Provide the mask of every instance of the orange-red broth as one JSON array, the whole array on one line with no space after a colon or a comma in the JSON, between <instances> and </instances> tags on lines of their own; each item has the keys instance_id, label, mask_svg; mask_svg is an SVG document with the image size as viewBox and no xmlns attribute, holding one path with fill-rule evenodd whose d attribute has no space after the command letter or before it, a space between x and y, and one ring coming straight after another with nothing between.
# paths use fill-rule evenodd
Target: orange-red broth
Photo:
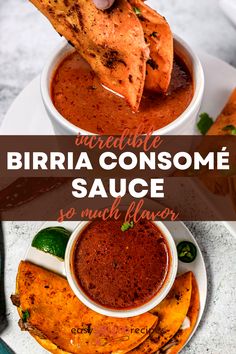
<instances>
[{"instance_id":1,"label":"orange-red broth","mask_svg":"<svg viewBox=\"0 0 236 354\"><path fill-rule=\"evenodd\" d=\"M51 91L52 100L56 108L61 114L65 118L73 124L91 133L112 135L113 134L120 134L127 128L134 132L141 123L148 130L151 126L156 130L161 128L172 122L183 113L192 100L194 88L193 81L190 73L185 64L179 57L175 56L174 65L171 83L167 95L158 94L144 93L138 113L133 113L124 100L103 87L89 65L83 60L79 54L75 51L70 54L61 62L56 71L52 80Z\"/></svg>"}]
</instances>

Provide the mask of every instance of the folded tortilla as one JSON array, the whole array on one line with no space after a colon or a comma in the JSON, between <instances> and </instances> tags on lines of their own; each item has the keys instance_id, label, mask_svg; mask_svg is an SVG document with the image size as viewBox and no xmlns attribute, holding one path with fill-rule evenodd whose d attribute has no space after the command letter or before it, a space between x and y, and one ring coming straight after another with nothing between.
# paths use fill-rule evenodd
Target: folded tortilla
<instances>
[{"instance_id":1,"label":"folded tortilla","mask_svg":"<svg viewBox=\"0 0 236 354\"><path fill-rule=\"evenodd\" d=\"M221 144L223 139L227 139L227 136L232 134L231 128L232 129L236 128L236 87L232 93L223 109L221 113L216 120L209 130L208 129L207 135L222 135L226 136L225 138L221 137ZM232 188L232 183L233 179L227 179L226 176L221 177L209 178L207 177L207 173L204 173L202 180L203 182L210 191L215 194L224 196L230 193L232 198L233 203L235 204L234 195ZM209 175L213 173L209 171ZM226 141L226 147L227 145L227 140Z\"/></svg>"},{"instance_id":2,"label":"folded tortilla","mask_svg":"<svg viewBox=\"0 0 236 354\"><path fill-rule=\"evenodd\" d=\"M189 327L184 329L180 329L168 344L163 352L164 354L166 349L166 354L178 354L183 347L186 343L193 331L196 325L199 313L200 303L199 293L197 283L195 278L193 275L192 280L192 291L190 305L187 315L187 319L188 319L190 323Z\"/></svg>"},{"instance_id":3,"label":"folded tortilla","mask_svg":"<svg viewBox=\"0 0 236 354\"><path fill-rule=\"evenodd\" d=\"M101 83L110 89L123 96L131 107L133 111L137 111L139 106L143 91L146 73L146 63L149 57L149 50L147 44L145 43L143 30L141 24L132 7L127 0L116 0L116 5L107 11L98 10L95 6L92 0L59 0L55 1L47 0L30 0L49 20L59 34L65 37L77 50L81 55L90 65L98 77Z\"/></svg>"},{"instance_id":4,"label":"folded tortilla","mask_svg":"<svg viewBox=\"0 0 236 354\"><path fill-rule=\"evenodd\" d=\"M207 134L208 135L231 135L231 130L226 128L231 126L236 128L236 88L235 88L232 93L223 110L209 130Z\"/></svg>"},{"instance_id":5,"label":"folded tortilla","mask_svg":"<svg viewBox=\"0 0 236 354\"><path fill-rule=\"evenodd\" d=\"M139 13L138 17L142 25L146 42L149 46L150 50L150 57L147 63L147 73L145 83L145 89L150 91L159 92L167 92L170 84L174 58L173 37L170 27L165 18L149 7L141 0L128 0L135 9Z\"/></svg>"},{"instance_id":6,"label":"folded tortilla","mask_svg":"<svg viewBox=\"0 0 236 354\"><path fill-rule=\"evenodd\" d=\"M12 296L13 303L18 307L21 318L20 323L21 328L30 332L39 343L46 349L55 354L63 354L70 353L77 354L105 353L121 354L126 353L134 348L141 343L147 338L148 334L134 331L141 328L152 330L157 324L157 316L147 313L136 317L120 319L103 316L89 309L79 301L71 289L66 279L54 273L28 262L22 261L19 266L17 278L17 284L16 295ZM29 317L23 322L23 313L29 312Z\"/></svg>"},{"instance_id":7,"label":"folded tortilla","mask_svg":"<svg viewBox=\"0 0 236 354\"><path fill-rule=\"evenodd\" d=\"M192 274L193 273L189 272L184 274L177 277L173 286L170 292L166 298L155 308L150 312L158 317L159 321L157 325L152 334L148 337L146 341L136 348L130 353L135 354L146 354L156 353L170 341L180 328L186 316L189 309L191 297L192 289Z\"/></svg>"}]
</instances>

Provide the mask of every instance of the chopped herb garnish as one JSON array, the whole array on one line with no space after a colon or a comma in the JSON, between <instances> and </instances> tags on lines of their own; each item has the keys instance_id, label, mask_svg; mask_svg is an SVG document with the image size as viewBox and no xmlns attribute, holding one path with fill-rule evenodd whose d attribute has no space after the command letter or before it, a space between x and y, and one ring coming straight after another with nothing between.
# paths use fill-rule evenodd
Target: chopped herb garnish
<instances>
[{"instance_id":1,"label":"chopped herb garnish","mask_svg":"<svg viewBox=\"0 0 236 354\"><path fill-rule=\"evenodd\" d=\"M232 134L230 135L236 135L236 127L233 125L229 125L225 126L222 130L224 131L228 131Z\"/></svg>"},{"instance_id":2,"label":"chopped herb garnish","mask_svg":"<svg viewBox=\"0 0 236 354\"><path fill-rule=\"evenodd\" d=\"M202 135L205 135L213 124L213 120L207 113L203 113L201 114L200 115L200 119L198 123L197 124L198 129Z\"/></svg>"},{"instance_id":3,"label":"chopped herb garnish","mask_svg":"<svg viewBox=\"0 0 236 354\"><path fill-rule=\"evenodd\" d=\"M28 310L24 311L22 311L22 319L24 323L27 322L28 318L29 320L30 314Z\"/></svg>"},{"instance_id":4,"label":"chopped herb garnish","mask_svg":"<svg viewBox=\"0 0 236 354\"><path fill-rule=\"evenodd\" d=\"M152 37L153 37L157 38L158 34L158 32L153 32L149 35Z\"/></svg>"},{"instance_id":5,"label":"chopped herb garnish","mask_svg":"<svg viewBox=\"0 0 236 354\"><path fill-rule=\"evenodd\" d=\"M128 230L129 230L129 229L134 227L134 223L132 220L131 222L127 222L125 223L121 226L121 230L124 232Z\"/></svg>"},{"instance_id":6,"label":"chopped herb garnish","mask_svg":"<svg viewBox=\"0 0 236 354\"><path fill-rule=\"evenodd\" d=\"M141 10L139 8L135 7L133 7L133 9L136 15L139 16L141 14Z\"/></svg>"}]
</instances>

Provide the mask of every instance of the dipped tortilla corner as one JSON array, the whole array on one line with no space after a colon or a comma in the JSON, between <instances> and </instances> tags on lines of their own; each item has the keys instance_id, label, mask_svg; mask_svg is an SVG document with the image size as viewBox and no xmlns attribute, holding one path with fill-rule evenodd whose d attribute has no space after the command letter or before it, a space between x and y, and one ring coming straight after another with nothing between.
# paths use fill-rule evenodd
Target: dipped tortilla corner
<instances>
[{"instance_id":1,"label":"dipped tortilla corner","mask_svg":"<svg viewBox=\"0 0 236 354\"><path fill-rule=\"evenodd\" d=\"M75 1L71 0L66 1L62 0L53 1L47 0L30 0L49 20L58 33L66 38L76 49L80 54L90 65L102 84L117 93L123 96L134 112L138 110L142 96L144 87L146 72L146 63L149 57L149 50L144 38L144 34L141 24L132 7L127 0L116 0L116 5L106 11L101 11L97 9L92 0L79 0Z\"/></svg>"}]
</instances>

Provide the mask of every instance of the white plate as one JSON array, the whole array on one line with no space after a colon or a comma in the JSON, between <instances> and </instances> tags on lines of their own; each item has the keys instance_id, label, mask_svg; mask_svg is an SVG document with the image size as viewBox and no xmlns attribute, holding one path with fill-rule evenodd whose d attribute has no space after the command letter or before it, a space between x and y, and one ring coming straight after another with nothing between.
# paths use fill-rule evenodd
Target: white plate
<instances>
[{"instance_id":1,"label":"white plate","mask_svg":"<svg viewBox=\"0 0 236 354\"><path fill-rule=\"evenodd\" d=\"M206 302L207 294L207 275L204 260L200 249L196 241L193 236L187 228L182 222L164 222L165 225L169 230L173 237L175 241L176 245L180 242L184 240L193 242L197 248L197 257L194 262L188 263L178 262L178 274L180 274L188 271L192 271L196 278L198 285L200 297L200 308L199 313L198 320L192 333L190 339L196 330L199 324L203 314ZM38 250L30 246L26 252L25 259L33 263L55 272L61 275L65 276L64 266L64 262L55 257ZM78 224L78 222L65 222L61 223L55 222L47 222L41 227L44 228L54 226L61 226L71 231L73 231ZM32 241L34 236L32 235Z\"/></svg>"},{"instance_id":2,"label":"white plate","mask_svg":"<svg viewBox=\"0 0 236 354\"><path fill-rule=\"evenodd\" d=\"M48 117L42 101L40 90L40 77L38 76L23 90L15 100L8 111L6 115L0 128L0 134L3 135L54 135L54 131L51 123Z\"/></svg>"}]
</instances>

